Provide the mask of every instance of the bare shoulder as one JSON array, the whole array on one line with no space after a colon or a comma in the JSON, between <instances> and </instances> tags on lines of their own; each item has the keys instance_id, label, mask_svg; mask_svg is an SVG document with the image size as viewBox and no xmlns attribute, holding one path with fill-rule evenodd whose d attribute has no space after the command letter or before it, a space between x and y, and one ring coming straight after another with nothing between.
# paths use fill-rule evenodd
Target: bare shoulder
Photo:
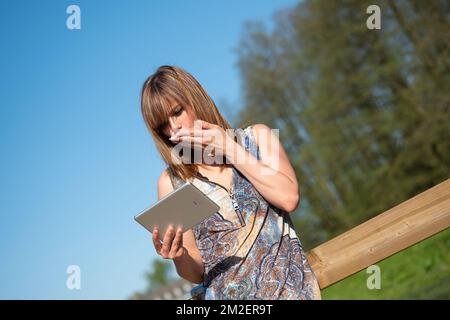
<instances>
[{"instance_id":1,"label":"bare shoulder","mask_svg":"<svg viewBox=\"0 0 450 320\"><path fill-rule=\"evenodd\" d=\"M270 128L270 127L264 124L260 123L252 125L253 129L253 134L255 138L256 143L258 147L261 158L264 164L266 164L275 170L283 173L291 179L295 183L297 183L296 178L295 172L291 164L287 153L279 139L279 132Z\"/></svg>"},{"instance_id":2,"label":"bare shoulder","mask_svg":"<svg viewBox=\"0 0 450 320\"><path fill-rule=\"evenodd\" d=\"M271 135L271 128L265 124L261 123L257 123L259 124L254 124L251 126L253 130L253 135L255 138L257 144L259 145L259 143L264 139L260 138L264 136L268 138L270 133Z\"/></svg>"},{"instance_id":3,"label":"bare shoulder","mask_svg":"<svg viewBox=\"0 0 450 320\"><path fill-rule=\"evenodd\" d=\"M173 188L168 171L165 169L161 174L158 179L157 187L158 191L158 199L160 199L172 191L173 191Z\"/></svg>"}]
</instances>

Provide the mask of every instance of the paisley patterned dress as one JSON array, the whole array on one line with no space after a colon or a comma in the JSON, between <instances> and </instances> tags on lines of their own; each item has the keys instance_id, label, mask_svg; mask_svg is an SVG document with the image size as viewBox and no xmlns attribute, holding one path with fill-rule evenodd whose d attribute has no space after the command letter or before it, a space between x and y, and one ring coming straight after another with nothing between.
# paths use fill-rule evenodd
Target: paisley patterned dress
<instances>
[{"instance_id":1,"label":"paisley patterned dress","mask_svg":"<svg viewBox=\"0 0 450 320\"><path fill-rule=\"evenodd\" d=\"M258 192L244 175L233 167L233 181L230 193L222 186L209 180L200 174L190 181L220 206L220 210L193 228L197 246L202 256L204 266L203 283L195 288L197 292L201 289L201 299L237 300L276 299L321 299L320 290L316 277L306 258L302 245L295 232L289 213L269 204ZM252 125L245 128L233 129L238 142L257 159L260 159L258 147L253 134ZM174 188L180 187L184 182L167 168Z\"/></svg>"}]
</instances>

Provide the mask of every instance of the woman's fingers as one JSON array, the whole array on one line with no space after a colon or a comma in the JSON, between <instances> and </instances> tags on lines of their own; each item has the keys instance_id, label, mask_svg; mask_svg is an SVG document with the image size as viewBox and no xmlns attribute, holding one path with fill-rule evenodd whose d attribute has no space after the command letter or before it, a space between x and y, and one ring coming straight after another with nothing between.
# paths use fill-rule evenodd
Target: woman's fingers
<instances>
[{"instance_id":1,"label":"woman's fingers","mask_svg":"<svg viewBox=\"0 0 450 320\"><path fill-rule=\"evenodd\" d=\"M211 131L213 130L205 129L192 129L194 130L190 130L182 131L178 133L178 137L207 137L212 135L215 133Z\"/></svg>"},{"instance_id":2,"label":"woman's fingers","mask_svg":"<svg viewBox=\"0 0 450 320\"><path fill-rule=\"evenodd\" d=\"M181 226L179 226L176 231L173 226L169 225L164 236L162 245L159 238L158 229L154 227L152 235L153 243L158 254L165 259L173 259L178 257L182 255L183 251L183 234L183 230Z\"/></svg>"},{"instance_id":3,"label":"woman's fingers","mask_svg":"<svg viewBox=\"0 0 450 320\"><path fill-rule=\"evenodd\" d=\"M169 225L164 236L163 243L161 250L161 256L166 259L168 257L174 236L174 229L172 225Z\"/></svg>"},{"instance_id":4,"label":"woman's fingers","mask_svg":"<svg viewBox=\"0 0 450 320\"><path fill-rule=\"evenodd\" d=\"M186 144L188 146L193 145L191 144L198 145L207 145L213 143L215 140L213 136L203 136L199 137L189 136L182 136L179 138L179 142L182 144Z\"/></svg>"},{"instance_id":5,"label":"woman's fingers","mask_svg":"<svg viewBox=\"0 0 450 320\"><path fill-rule=\"evenodd\" d=\"M201 128L206 129L215 128L213 127L217 126L204 120L200 120L199 119Z\"/></svg>"},{"instance_id":6,"label":"woman's fingers","mask_svg":"<svg viewBox=\"0 0 450 320\"><path fill-rule=\"evenodd\" d=\"M183 236L182 229L183 228L179 227L176 232L176 234L173 240L169 256L171 259L175 258L179 252L181 247L182 247L182 242Z\"/></svg>"},{"instance_id":7,"label":"woman's fingers","mask_svg":"<svg viewBox=\"0 0 450 320\"><path fill-rule=\"evenodd\" d=\"M162 247L161 243L160 242L159 236L159 232L157 228L155 227L153 228L152 237L154 246L158 254L159 254Z\"/></svg>"},{"instance_id":8,"label":"woman's fingers","mask_svg":"<svg viewBox=\"0 0 450 320\"><path fill-rule=\"evenodd\" d=\"M217 134L218 134L216 130L209 129L205 129L195 128L190 130L186 129L182 129L175 134L175 137L179 138L190 137L203 137L203 139L213 136Z\"/></svg>"}]
</instances>

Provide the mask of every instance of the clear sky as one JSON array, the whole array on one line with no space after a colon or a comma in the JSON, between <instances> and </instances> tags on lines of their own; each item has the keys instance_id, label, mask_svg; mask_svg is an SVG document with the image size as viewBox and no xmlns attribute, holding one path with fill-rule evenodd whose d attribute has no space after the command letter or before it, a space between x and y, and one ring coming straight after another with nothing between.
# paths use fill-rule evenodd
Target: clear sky
<instances>
[{"instance_id":1,"label":"clear sky","mask_svg":"<svg viewBox=\"0 0 450 320\"><path fill-rule=\"evenodd\" d=\"M172 64L183 67L197 78L221 110L220 101L225 98L232 106L240 106L240 80L236 64L237 56L232 50L238 46L244 21L262 21L270 26L272 15L278 9L295 5L295 0L139 1L21 1L2 1L0 13L0 117L1 121L0 132L0 299L123 299L145 288L144 272L149 270L151 260L157 257L152 245L150 234L132 219L136 214L156 201L156 181L164 166L141 117L139 97L142 82L161 65ZM70 30L66 28L67 8L71 3L81 7L81 30ZM81 270L81 290L69 290L66 286L68 265L78 265Z\"/></svg>"}]
</instances>

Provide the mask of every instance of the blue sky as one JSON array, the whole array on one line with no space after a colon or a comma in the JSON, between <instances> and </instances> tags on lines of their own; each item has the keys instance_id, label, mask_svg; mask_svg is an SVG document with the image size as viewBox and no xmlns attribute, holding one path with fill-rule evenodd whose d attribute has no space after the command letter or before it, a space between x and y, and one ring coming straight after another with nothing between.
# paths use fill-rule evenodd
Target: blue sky
<instances>
[{"instance_id":1,"label":"blue sky","mask_svg":"<svg viewBox=\"0 0 450 320\"><path fill-rule=\"evenodd\" d=\"M295 0L159 1L15 1L3 2L0 17L1 48L0 53L0 117L1 121L0 134L0 214L0 299L123 299L145 288L144 272L149 270L151 260L157 257L152 246L150 234L133 220L133 216L156 201L156 181L164 166L140 115L139 96L142 82L162 64L173 64L183 67L197 78L226 116L226 110L221 109L220 102L224 100L237 109L240 104L240 84L239 73L235 65L237 57L233 50L238 45L244 21L262 21L270 26L272 14L278 9L295 5ZM66 7L75 3L81 7L81 30L67 30L66 25ZM77 264L81 270L81 290L68 290L66 286L66 267Z\"/></svg>"}]
</instances>

